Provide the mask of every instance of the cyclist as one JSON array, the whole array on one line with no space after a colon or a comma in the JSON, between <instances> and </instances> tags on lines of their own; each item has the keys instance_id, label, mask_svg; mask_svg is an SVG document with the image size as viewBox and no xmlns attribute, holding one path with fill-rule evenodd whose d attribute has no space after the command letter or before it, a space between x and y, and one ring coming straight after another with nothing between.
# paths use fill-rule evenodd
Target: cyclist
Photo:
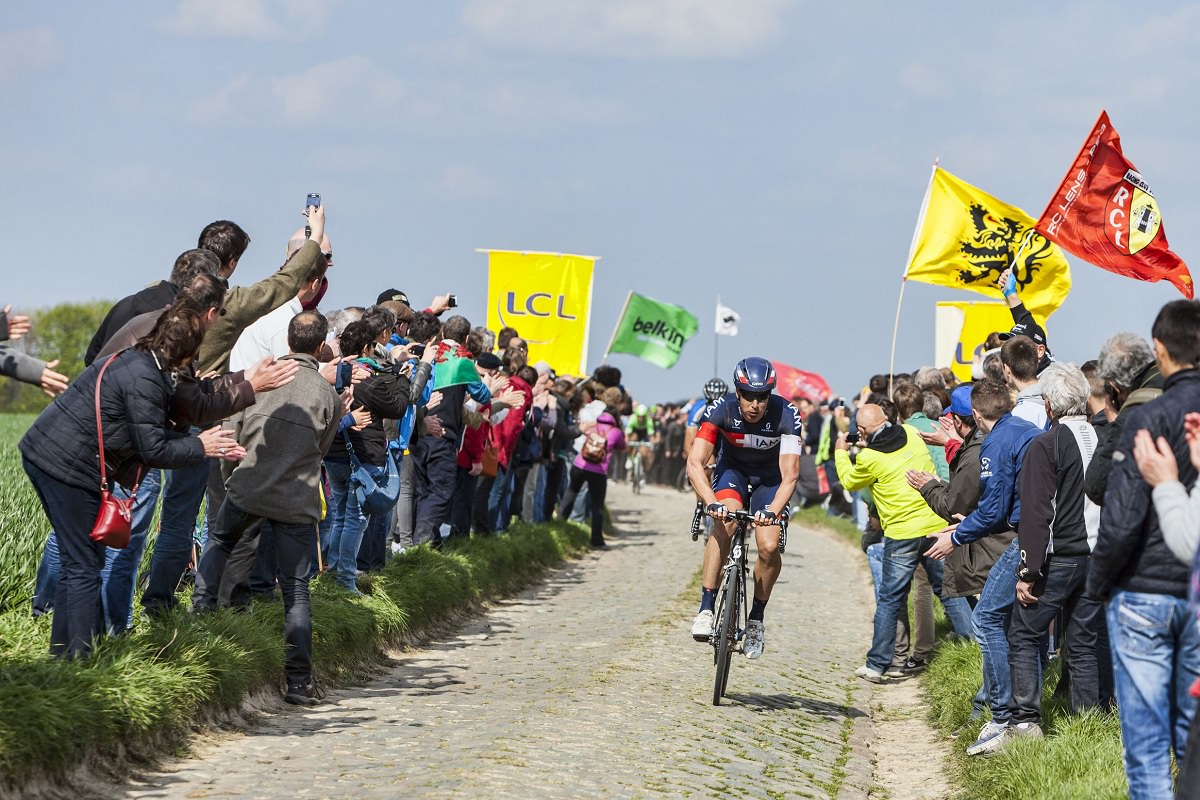
<instances>
[{"instance_id":1,"label":"cyclist","mask_svg":"<svg viewBox=\"0 0 1200 800\"><path fill-rule=\"evenodd\" d=\"M721 570L728 552L735 523L727 520L729 510L746 509L756 515L755 535L758 553L754 571L754 595L742 650L749 659L759 658L765 649L764 610L783 563L778 549L781 530L779 521L793 493L799 474L802 425L795 408L775 393L776 373L769 360L752 356L739 362L734 371L734 393L728 394L706 411L688 458L688 475L708 514L725 525L715 525L704 552L701 607L693 622L692 637L698 641L709 641L713 624L713 607ZM718 442L721 446L711 486L707 481L705 468Z\"/></svg>"},{"instance_id":2,"label":"cyclist","mask_svg":"<svg viewBox=\"0 0 1200 800\"><path fill-rule=\"evenodd\" d=\"M639 404L634 407L634 412L626 422L626 435L629 442L650 444L653 439L655 430L653 417L645 404ZM652 448L646 446L640 447L640 454L636 453L637 446L635 443L635 451L632 456L641 459L641 479L643 484L653 461Z\"/></svg>"},{"instance_id":3,"label":"cyclist","mask_svg":"<svg viewBox=\"0 0 1200 800\"><path fill-rule=\"evenodd\" d=\"M685 433L684 450L685 456L690 452L704 415L707 411L728 393L728 387L725 381L718 377L714 377L705 384L703 392L703 399L697 399L687 411L687 425Z\"/></svg>"}]
</instances>

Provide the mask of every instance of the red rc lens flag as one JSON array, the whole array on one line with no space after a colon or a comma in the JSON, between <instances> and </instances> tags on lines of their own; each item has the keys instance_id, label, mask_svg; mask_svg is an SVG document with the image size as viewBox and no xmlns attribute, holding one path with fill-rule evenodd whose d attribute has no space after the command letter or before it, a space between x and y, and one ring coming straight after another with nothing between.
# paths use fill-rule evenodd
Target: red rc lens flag
<instances>
[{"instance_id":1,"label":"red rc lens flag","mask_svg":"<svg viewBox=\"0 0 1200 800\"><path fill-rule=\"evenodd\" d=\"M777 379L776 393L788 400L798 396L804 397L815 402L819 402L826 399L832 394L832 390L824 378L816 373L804 371L778 361L773 361Z\"/></svg>"},{"instance_id":2,"label":"red rc lens flag","mask_svg":"<svg viewBox=\"0 0 1200 800\"><path fill-rule=\"evenodd\" d=\"M1169 248L1157 203L1147 182L1123 154L1119 136L1112 126L1106 111L1102 111L1065 178L1035 226L1038 231L1070 253L1094 265L1123 276L1153 282L1166 279L1190 299L1194 293L1193 280L1185 263Z\"/></svg>"}]
</instances>

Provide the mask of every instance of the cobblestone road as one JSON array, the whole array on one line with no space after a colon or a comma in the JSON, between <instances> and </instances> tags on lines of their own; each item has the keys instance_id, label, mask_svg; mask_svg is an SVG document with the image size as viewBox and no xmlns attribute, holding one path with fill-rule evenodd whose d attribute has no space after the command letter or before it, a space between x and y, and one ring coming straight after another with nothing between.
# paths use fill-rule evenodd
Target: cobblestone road
<instances>
[{"instance_id":1,"label":"cobblestone road","mask_svg":"<svg viewBox=\"0 0 1200 800\"><path fill-rule=\"evenodd\" d=\"M619 534L610 538L610 550L568 564L537 586L488 610L453 633L396 656L394 668L368 685L331 691L327 704L310 710L282 707L266 713L258 728L197 747L193 756L117 789L114 796L131 798L664 797L865 797L871 784L869 687L851 677L869 639L870 599L860 555L830 535L792 527L783 574L767 611L767 653L755 663L735 655L726 704L711 706L712 650L691 641L688 631L698 592L694 579L702 550L686 533L691 505L687 495L652 489L637 497L616 486L609 496Z\"/></svg>"}]
</instances>

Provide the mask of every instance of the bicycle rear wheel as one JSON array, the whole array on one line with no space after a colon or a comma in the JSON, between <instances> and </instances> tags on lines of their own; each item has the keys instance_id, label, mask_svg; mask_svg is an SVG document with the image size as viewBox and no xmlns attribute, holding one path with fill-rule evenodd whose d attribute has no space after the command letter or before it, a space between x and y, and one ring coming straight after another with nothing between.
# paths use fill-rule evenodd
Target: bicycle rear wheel
<instances>
[{"instance_id":1,"label":"bicycle rear wheel","mask_svg":"<svg viewBox=\"0 0 1200 800\"><path fill-rule=\"evenodd\" d=\"M713 705L720 705L720 701L726 690L733 648L736 636L735 626L738 619L738 607L740 599L737 591L739 580L735 570L727 571L725 579L721 588L720 613L718 620L718 628L715 634L715 656L716 668L713 691Z\"/></svg>"}]
</instances>

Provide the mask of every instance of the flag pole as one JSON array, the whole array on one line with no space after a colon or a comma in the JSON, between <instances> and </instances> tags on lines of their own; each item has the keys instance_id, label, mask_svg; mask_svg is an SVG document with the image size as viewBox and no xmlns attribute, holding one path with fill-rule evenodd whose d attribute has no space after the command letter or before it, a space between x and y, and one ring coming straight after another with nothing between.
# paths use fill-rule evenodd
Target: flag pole
<instances>
[{"instance_id":1,"label":"flag pole","mask_svg":"<svg viewBox=\"0 0 1200 800\"><path fill-rule=\"evenodd\" d=\"M716 377L719 373L719 355L718 357L720 335L714 322L714 366L712 375ZM718 314L721 306L721 297L718 293L717 298L717 310Z\"/></svg>"},{"instance_id":2,"label":"flag pole","mask_svg":"<svg viewBox=\"0 0 1200 800\"><path fill-rule=\"evenodd\" d=\"M908 279L907 275L912 263L913 258L925 220L930 199L933 185L939 165L940 158L935 158L926 192L922 204L912 239L899 293L892 340L889 364L888 391L890 396L893 389L895 356L900 318L904 294Z\"/></svg>"},{"instance_id":3,"label":"flag pole","mask_svg":"<svg viewBox=\"0 0 1200 800\"><path fill-rule=\"evenodd\" d=\"M631 301L632 293L632 289L627 293L627 297L607 346L602 359L602 363L606 363L616 338L617 333L620 328Z\"/></svg>"}]
</instances>

